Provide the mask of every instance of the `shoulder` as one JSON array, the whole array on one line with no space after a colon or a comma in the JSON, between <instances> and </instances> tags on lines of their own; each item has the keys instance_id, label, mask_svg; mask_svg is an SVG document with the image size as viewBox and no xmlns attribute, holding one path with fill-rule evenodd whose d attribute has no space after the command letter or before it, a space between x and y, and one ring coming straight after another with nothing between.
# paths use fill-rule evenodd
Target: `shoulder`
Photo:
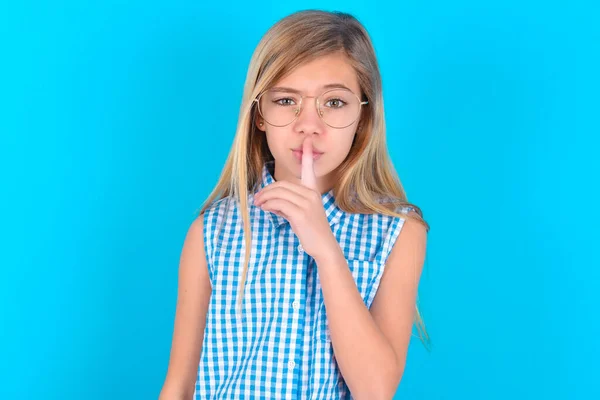
<instances>
[{"instance_id":1,"label":"shoulder","mask_svg":"<svg viewBox=\"0 0 600 400\"><path fill-rule=\"evenodd\" d=\"M394 263L400 253L404 256L408 248L415 256L419 253L424 253L426 245L428 229L428 225L423 218L421 210L416 206L405 201L401 201L396 199L386 199L381 202L390 211L385 213L377 213L375 218L378 220L378 225L382 228L383 238L383 244L381 258L382 265L389 262Z\"/></svg>"},{"instance_id":2,"label":"shoulder","mask_svg":"<svg viewBox=\"0 0 600 400\"><path fill-rule=\"evenodd\" d=\"M236 203L232 197L228 196L216 200L209 204L204 211L199 217L203 219L205 224L209 225L212 223L219 222L224 219L231 216L231 212L235 212L236 207Z\"/></svg>"},{"instance_id":3,"label":"shoulder","mask_svg":"<svg viewBox=\"0 0 600 400\"><path fill-rule=\"evenodd\" d=\"M191 271L198 267L196 265L205 265L206 261L206 249L204 225L204 221L201 214L192 221L188 228L185 238L180 258L180 269L183 271Z\"/></svg>"},{"instance_id":4,"label":"shoulder","mask_svg":"<svg viewBox=\"0 0 600 400\"><path fill-rule=\"evenodd\" d=\"M187 231L185 240L184 244L184 248L192 247L197 249L204 253L204 247L203 243L204 233L204 219L202 214L192 221Z\"/></svg>"},{"instance_id":5,"label":"shoulder","mask_svg":"<svg viewBox=\"0 0 600 400\"><path fill-rule=\"evenodd\" d=\"M411 217L399 217L402 221L398 234L394 242L389 258L390 264L397 264L399 259L402 263L409 263L421 265L425 257L428 232L427 224L423 221L418 211L411 207L405 207L399 213Z\"/></svg>"},{"instance_id":6,"label":"shoulder","mask_svg":"<svg viewBox=\"0 0 600 400\"><path fill-rule=\"evenodd\" d=\"M188 229L187 235L190 236L190 235L195 236L201 235L203 234L204 226L204 214L201 214L193 220Z\"/></svg>"},{"instance_id":7,"label":"shoulder","mask_svg":"<svg viewBox=\"0 0 600 400\"><path fill-rule=\"evenodd\" d=\"M410 248L424 247L427 238L428 226L424 219L421 209L413 204L403 203L396 206L394 210L396 215L392 217L401 221L401 227L396 242L402 241L403 243L407 243Z\"/></svg>"},{"instance_id":8,"label":"shoulder","mask_svg":"<svg viewBox=\"0 0 600 400\"><path fill-rule=\"evenodd\" d=\"M222 211L228 207L232 201L232 197L228 196L221 198L213 201L209 204L206 206L205 213L216 212Z\"/></svg>"},{"instance_id":9,"label":"shoulder","mask_svg":"<svg viewBox=\"0 0 600 400\"><path fill-rule=\"evenodd\" d=\"M205 243L209 260L212 260L215 251L221 248L232 240L236 240L243 236L243 226L239 203L234 197L228 196L223 198L216 200L206 207L200 217L203 219L204 225Z\"/></svg>"},{"instance_id":10,"label":"shoulder","mask_svg":"<svg viewBox=\"0 0 600 400\"><path fill-rule=\"evenodd\" d=\"M404 224L414 225L414 224L423 226L426 233L429 228L423 217L423 214L420 208L404 199L395 198L395 197L386 196L386 197L378 197L378 203L390 211L384 215L390 223L399 223L401 228L404 228Z\"/></svg>"}]
</instances>

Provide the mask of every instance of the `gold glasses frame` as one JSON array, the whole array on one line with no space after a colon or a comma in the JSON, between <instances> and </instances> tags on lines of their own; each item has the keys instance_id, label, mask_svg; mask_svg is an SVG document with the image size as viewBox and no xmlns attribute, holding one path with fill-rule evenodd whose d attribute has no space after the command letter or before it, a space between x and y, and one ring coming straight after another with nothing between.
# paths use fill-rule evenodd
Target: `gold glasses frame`
<instances>
[{"instance_id":1,"label":"gold glasses frame","mask_svg":"<svg viewBox=\"0 0 600 400\"><path fill-rule=\"evenodd\" d=\"M315 105L318 115L325 124L335 129L343 129L353 124L361 115L362 106L368 104L368 101L361 101L360 97L351 90L346 88L335 88L331 89L326 89L324 92L317 96L309 96L301 95L295 91L289 91L285 90L285 92L293 92L300 95L300 101L295 113L295 117L289 123L282 125L275 125L266 120L262 112L260 105L260 100L264 94L273 89L266 89L258 95L253 101L257 103L257 107L260 115L267 124L277 127L285 127L297 120L303 109L304 99L307 98L315 98ZM319 99L329 92L343 90L349 92L356 97L359 103L359 109L355 119L346 126L338 127L328 124L323 118L324 113L321 109Z\"/></svg>"}]
</instances>

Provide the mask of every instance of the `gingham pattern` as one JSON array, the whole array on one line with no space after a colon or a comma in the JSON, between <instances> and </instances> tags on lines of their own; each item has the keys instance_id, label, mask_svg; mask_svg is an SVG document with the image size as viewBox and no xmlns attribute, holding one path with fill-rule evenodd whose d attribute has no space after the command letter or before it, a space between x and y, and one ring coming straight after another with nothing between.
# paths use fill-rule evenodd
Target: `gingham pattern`
<instances>
[{"instance_id":1,"label":"gingham pattern","mask_svg":"<svg viewBox=\"0 0 600 400\"><path fill-rule=\"evenodd\" d=\"M314 260L304 252L289 223L283 218L254 206L252 193L249 197L253 250L251 254L245 290L245 299L241 313L236 313L236 301L243 265L245 247L240 213L236 203L228 198L215 201L204 215L204 238L212 289L195 390L195 399L351 399L350 393L337 366L330 339L320 282ZM330 226L342 248L355 281L365 304L370 307L379 285L385 262L402 227L404 219L382 215L350 214L338 209L332 191L321 196ZM260 188L273 183L273 162L264 165Z\"/></svg>"}]
</instances>

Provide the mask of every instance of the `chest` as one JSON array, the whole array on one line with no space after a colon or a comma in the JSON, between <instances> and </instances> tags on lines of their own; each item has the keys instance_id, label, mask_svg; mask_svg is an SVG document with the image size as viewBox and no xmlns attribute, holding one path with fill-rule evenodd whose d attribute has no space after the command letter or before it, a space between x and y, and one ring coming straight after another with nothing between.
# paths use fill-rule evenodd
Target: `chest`
<instances>
[{"instance_id":1,"label":"chest","mask_svg":"<svg viewBox=\"0 0 600 400\"><path fill-rule=\"evenodd\" d=\"M213 246L212 265L213 302L232 324L238 324L242 330L252 329L258 332L268 332L277 335L281 329L293 328L300 333L303 328L297 324L301 320L309 332L317 332L317 336L324 341L330 340L318 264L305 250L289 224L273 225L259 215L251 220L251 249L248 267L246 271L242 307L238 310L236 302L243 278L246 249L243 230L240 223L226 224L217 236L220 240ZM383 245L381 230L371 221L350 217L341 220L330 228L345 255L346 265L366 306L370 306L383 272L383 266L376 257Z\"/></svg>"}]
</instances>

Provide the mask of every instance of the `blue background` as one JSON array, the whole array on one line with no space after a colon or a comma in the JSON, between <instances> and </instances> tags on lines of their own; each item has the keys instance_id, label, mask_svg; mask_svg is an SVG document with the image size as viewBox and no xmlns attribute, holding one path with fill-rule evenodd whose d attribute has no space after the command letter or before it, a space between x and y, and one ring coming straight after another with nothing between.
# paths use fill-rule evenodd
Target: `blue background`
<instances>
[{"instance_id":1,"label":"blue background","mask_svg":"<svg viewBox=\"0 0 600 400\"><path fill-rule=\"evenodd\" d=\"M419 302L432 338L432 352L427 352L416 337L411 343L407 368L396 399L599 399L600 351L598 233L598 186L600 33L597 2L443 1L247 2L203 5L196 1L147 1L17 2L0 6L0 157L2 213L0 251L0 399L152 399L158 396L167 368L176 299L178 261L186 230L218 177L233 138L247 66L255 45L271 24L301 7L353 12L372 33L384 80L389 149L411 201L421 206L432 228Z\"/></svg>"}]
</instances>

